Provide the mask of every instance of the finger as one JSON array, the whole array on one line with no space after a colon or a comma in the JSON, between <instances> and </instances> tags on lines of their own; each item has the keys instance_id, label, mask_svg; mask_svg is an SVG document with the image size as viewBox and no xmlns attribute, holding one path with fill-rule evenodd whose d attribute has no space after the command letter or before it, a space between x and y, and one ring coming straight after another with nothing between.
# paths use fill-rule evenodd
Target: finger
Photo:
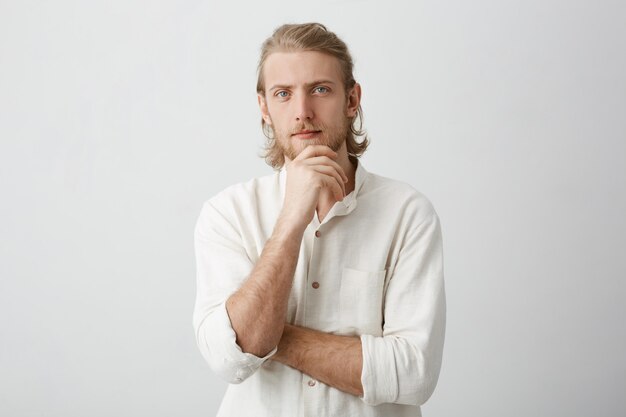
<instances>
[{"instance_id":1,"label":"finger","mask_svg":"<svg viewBox=\"0 0 626 417\"><path fill-rule=\"evenodd\" d=\"M344 182L348 182L348 178L343 169L337 162L325 156L319 156L317 157L309 158L303 161L304 164L311 165L329 165L334 167L341 175Z\"/></svg>"},{"instance_id":2,"label":"finger","mask_svg":"<svg viewBox=\"0 0 626 417\"><path fill-rule=\"evenodd\" d=\"M336 170L329 166L323 165L318 165L313 167L312 167L315 171L328 176L332 176L335 180L340 186L342 191L344 198L346 194L345 184L342 180L342 178Z\"/></svg>"},{"instance_id":3,"label":"finger","mask_svg":"<svg viewBox=\"0 0 626 417\"><path fill-rule=\"evenodd\" d=\"M341 187L340 188L339 182L335 177L327 175L322 175L322 181L324 182L324 186L331 189L337 201L342 201L345 196L345 194Z\"/></svg>"},{"instance_id":4,"label":"finger","mask_svg":"<svg viewBox=\"0 0 626 417\"><path fill-rule=\"evenodd\" d=\"M302 160L313 157L325 155L329 157L336 157L338 154L331 149L331 148L326 145L311 145L306 147L303 151L302 150L294 160Z\"/></svg>"}]
</instances>

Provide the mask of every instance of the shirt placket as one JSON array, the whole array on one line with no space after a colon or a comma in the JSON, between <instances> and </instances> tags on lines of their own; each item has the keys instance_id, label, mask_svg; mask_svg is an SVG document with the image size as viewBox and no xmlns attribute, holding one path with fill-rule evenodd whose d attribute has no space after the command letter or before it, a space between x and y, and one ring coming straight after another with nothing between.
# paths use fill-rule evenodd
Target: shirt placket
<instances>
[{"instance_id":1,"label":"shirt placket","mask_svg":"<svg viewBox=\"0 0 626 417\"><path fill-rule=\"evenodd\" d=\"M309 258L305 288L305 295L304 299L305 305L303 321L305 327L315 327L310 318L308 310L312 303L316 303L320 286L321 277L319 275L319 271L321 247L324 243L325 234L328 230L327 225L330 220L336 216L346 214L349 210L350 206L346 207L342 202L336 202L324 218L322 222L320 223L316 213L307 230L306 238L312 243L310 244L311 252ZM303 392L303 417L316 417L320 415L320 400L323 395L320 391L323 388L318 381L309 375L302 373L301 385Z\"/></svg>"},{"instance_id":2,"label":"shirt placket","mask_svg":"<svg viewBox=\"0 0 626 417\"><path fill-rule=\"evenodd\" d=\"M317 302L316 297L318 296L319 282L319 269L320 251L324 226L332 212L329 212L321 224L315 214L304 237L310 242L311 250L308 261L308 268L306 274L304 297L304 310L303 325L308 328L313 324L309 309L312 304ZM301 381L303 405L303 417L315 417L319 415L319 392L320 386L319 382L309 375L301 373Z\"/></svg>"}]
</instances>

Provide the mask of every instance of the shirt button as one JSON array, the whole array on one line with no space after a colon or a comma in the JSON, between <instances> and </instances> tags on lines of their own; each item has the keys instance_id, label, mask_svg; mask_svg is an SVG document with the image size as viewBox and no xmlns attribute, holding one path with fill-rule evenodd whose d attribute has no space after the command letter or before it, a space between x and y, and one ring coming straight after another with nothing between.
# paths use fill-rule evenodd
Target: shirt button
<instances>
[{"instance_id":1,"label":"shirt button","mask_svg":"<svg viewBox=\"0 0 626 417\"><path fill-rule=\"evenodd\" d=\"M313 380L309 380L308 383L309 386L311 387L315 386L316 382Z\"/></svg>"},{"instance_id":2,"label":"shirt button","mask_svg":"<svg viewBox=\"0 0 626 417\"><path fill-rule=\"evenodd\" d=\"M316 237L320 237L321 233L317 230L316 229L315 234Z\"/></svg>"},{"instance_id":3,"label":"shirt button","mask_svg":"<svg viewBox=\"0 0 626 417\"><path fill-rule=\"evenodd\" d=\"M315 289L319 288L319 283L317 282L313 282L312 285L313 288Z\"/></svg>"}]
</instances>

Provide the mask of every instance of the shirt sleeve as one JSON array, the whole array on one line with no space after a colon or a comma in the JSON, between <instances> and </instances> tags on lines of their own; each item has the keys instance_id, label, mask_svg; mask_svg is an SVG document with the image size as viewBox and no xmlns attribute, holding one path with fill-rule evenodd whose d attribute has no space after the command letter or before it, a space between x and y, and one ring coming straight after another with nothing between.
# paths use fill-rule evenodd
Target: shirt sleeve
<instances>
[{"instance_id":1,"label":"shirt sleeve","mask_svg":"<svg viewBox=\"0 0 626 417\"><path fill-rule=\"evenodd\" d=\"M277 352L277 346L262 358L243 351L236 342L236 336L226 309L226 299L238 289L248 276L254 266L243 247L241 235L233 225L207 200L203 206L195 226L194 235L197 292L193 316L193 325L198 348L211 369L221 378L230 383L240 383L250 376L270 357Z\"/></svg>"},{"instance_id":2,"label":"shirt sleeve","mask_svg":"<svg viewBox=\"0 0 626 417\"><path fill-rule=\"evenodd\" d=\"M437 383L441 367L446 321L446 306L443 273L442 237L439 219L430 202L420 209L424 215L416 216L412 226L407 231L388 285L385 298L383 336L361 335L363 362L361 378L363 389L362 401L370 405L389 403L420 405L426 402L432 394Z\"/></svg>"}]
</instances>

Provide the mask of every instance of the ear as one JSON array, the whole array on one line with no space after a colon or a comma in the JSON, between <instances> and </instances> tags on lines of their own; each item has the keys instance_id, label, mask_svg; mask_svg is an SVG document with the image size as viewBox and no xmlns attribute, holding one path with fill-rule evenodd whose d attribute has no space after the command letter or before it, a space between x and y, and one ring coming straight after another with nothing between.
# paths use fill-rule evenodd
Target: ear
<instances>
[{"instance_id":1,"label":"ear","mask_svg":"<svg viewBox=\"0 0 626 417\"><path fill-rule=\"evenodd\" d=\"M258 103L261 111L262 117L266 124L271 125L272 125L271 120L268 109L266 100L264 96L260 94L257 94Z\"/></svg>"},{"instance_id":2,"label":"ear","mask_svg":"<svg viewBox=\"0 0 626 417\"><path fill-rule=\"evenodd\" d=\"M347 99L347 108L346 112L348 117L355 117L360 104L361 98L361 87L359 83L355 83L355 84L349 92Z\"/></svg>"}]
</instances>

